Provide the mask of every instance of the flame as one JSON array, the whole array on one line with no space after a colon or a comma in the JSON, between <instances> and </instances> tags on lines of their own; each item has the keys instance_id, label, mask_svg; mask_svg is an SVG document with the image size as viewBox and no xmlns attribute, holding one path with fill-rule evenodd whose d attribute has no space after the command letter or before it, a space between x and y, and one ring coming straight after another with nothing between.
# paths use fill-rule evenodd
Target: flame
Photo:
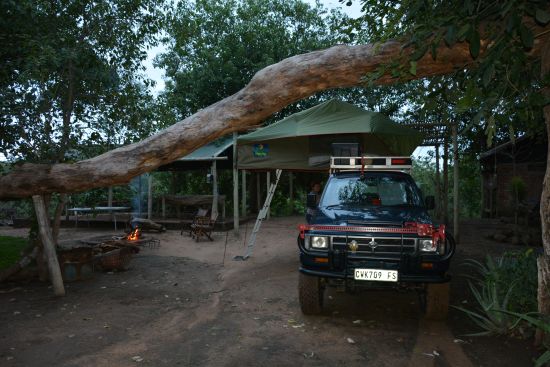
<instances>
[{"instance_id":1,"label":"flame","mask_svg":"<svg viewBox=\"0 0 550 367\"><path fill-rule=\"evenodd\" d=\"M127 240L132 241L138 240L140 236L141 232L142 231L138 228L140 227L137 227L131 231L127 236Z\"/></svg>"}]
</instances>

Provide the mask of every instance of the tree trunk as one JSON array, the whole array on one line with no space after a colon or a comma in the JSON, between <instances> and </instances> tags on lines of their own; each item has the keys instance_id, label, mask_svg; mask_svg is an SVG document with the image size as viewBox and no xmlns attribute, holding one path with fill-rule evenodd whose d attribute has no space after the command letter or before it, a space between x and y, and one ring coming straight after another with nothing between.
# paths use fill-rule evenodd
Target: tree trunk
<instances>
[{"instance_id":1,"label":"tree trunk","mask_svg":"<svg viewBox=\"0 0 550 367\"><path fill-rule=\"evenodd\" d=\"M382 44L355 45L338 45L325 50L294 56L260 70L245 88L235 94L199 111L193 115L140 142L116 149L93 158L70 164L41 165L37 164L24 164L0 178L0 199L17 198L55 192L77 192L94 188L127 183L130 179L181 157L210 141L229 133L248 129L259 124L273 114L291 103L328 89L357 86L363 83L363 78L366 74L377 71L379 67L399 60L408 65L408 56L415 49L393 39ZM458 43L449 48L442 43L438 48L436 61L428 53L418 61L416 73L411 79L447 74L474 64L469 51L468 43ZM374 82L379 85L386 85L401 81L393 77L390 70ZM532 53L535 57L542 47L536 38Z\"/></svg>"},{"instance_id":2,"label":"tree trunk","mask_svg":"<svg viewBox=\"0 0 550 367\"><path fill-rule=\"evenodd\" d=\"M49 219L43 197L39 195L33 195L33 201L38 223L40 236L43 247L48 263L49 274L54 290L55 295L60 296L66 295L60 269L56 253L55 244L53 240L50 224L50 219Z\"/></svg>"},{"instance_id":3,"label":"tree trunk","mask_svg":"<svg viewBox=\"0 0 550 367\"><path fill-rule=\"evenodd\" d=\"M540 210L544 254L537 259L538 271L538 306L539 312L550 317L550 105L547 104L543 110L548 140L547 165L543 184L543 188L541 197ZM550 48L546 47L542 52L541 57L541 77L544 78L550 74ZM538 329L536 339L537 344L542 342L543 337L542 332ZM550 98L550 88L547 87L544 92L547 98ZM550 36L546 36L545 40L550 43Z\"/></svg>"},{"instance_id":4,"label":"tree trunk","mask_svg":"<svg viewBox=\"0 0 550 367\"><path fill-rule=\"evenodd\" d=\"M63 211L67 202L67 194L63 193L59 195L59 202L56 208L54 215L52 229L52 235L54 243L57 243L60 229L61 221L61 217L63 213Z\"/></svg>"}]
</instances>

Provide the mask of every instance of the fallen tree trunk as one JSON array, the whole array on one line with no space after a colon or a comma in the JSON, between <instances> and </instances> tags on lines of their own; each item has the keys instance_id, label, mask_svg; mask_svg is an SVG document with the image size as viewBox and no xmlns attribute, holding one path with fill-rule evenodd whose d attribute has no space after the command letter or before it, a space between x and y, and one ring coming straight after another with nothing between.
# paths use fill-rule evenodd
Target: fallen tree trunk
<instances>
[{"instance_id":1,"label":"fallen tree trunk","mask_svg":"<svg viewBox=\"0 0 550 367\"><path fill-rule=\"evenodd\" d=\"M59 192L69 193L127 183L131 178L170 162L221 136L234 131L244 130L259 124L271 115L292 103L323 90L360 85L364 76L368 73L376 71L379 66L386 65L402 57L403 62L407 62L407 55L413 50L396 41L389 41L382 44L359 45L355 46L341 45L320 51L294 56L259 71L245 88L235 94L216 103L140 142L119 148L93 158L70 164L43 165L39 164L24 164L0 178L0 199L19 198L40 194ZM467 43L458 43L450 48L441 43L435 60L428 54L418 61L415 78L419 78L452 73L473 63ZM395 79L388 72L374 82L379 85L395 83Z\"/></svg>"}]
</instances>

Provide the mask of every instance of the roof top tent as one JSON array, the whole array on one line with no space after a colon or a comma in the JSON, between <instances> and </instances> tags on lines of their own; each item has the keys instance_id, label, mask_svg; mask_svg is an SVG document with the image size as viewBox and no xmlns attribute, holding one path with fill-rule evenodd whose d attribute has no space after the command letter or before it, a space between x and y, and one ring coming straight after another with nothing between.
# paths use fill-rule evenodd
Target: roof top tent
<instances>
[{"instance_id":1,"label":"roof top tent","mask_svg":"<svg viewBox=\"0 0 550 367\"><path fill-rule=\"evenodd\" d=\"M410 156L418 145L422 144L425 135L412 128L397 123L381 113L364 110L348 103L333 99L295 114L273 124L238 138L238 169L254 170L281 169L303 171L328 171L330 160L334 147L345 148L337 150L344 151L347 143L352 143L359 146L360 154L367 156Z\"/></svg>"},{"instance_id":2,"label":"roof top tent","mask_svg":"<svg viewBox=\"0 0 550 367\"><path fill-rule=\"evenodd\" d=\"M412 128L396 123L383 114L365 110L342 101L333 99L295 114L273 124L237 138L238 160L238 168L249 170L277 170L275 182L271 185L264 205L258 216L256 223L249 239L246 253L234 259L246 260L252 253L256 235L262 222L268 213L270 203L282 170L307 171L329 171L331 155L336 153L345 156L410 156L417 146L421 145L425 135Z\"/></svg>"}]
</instances>

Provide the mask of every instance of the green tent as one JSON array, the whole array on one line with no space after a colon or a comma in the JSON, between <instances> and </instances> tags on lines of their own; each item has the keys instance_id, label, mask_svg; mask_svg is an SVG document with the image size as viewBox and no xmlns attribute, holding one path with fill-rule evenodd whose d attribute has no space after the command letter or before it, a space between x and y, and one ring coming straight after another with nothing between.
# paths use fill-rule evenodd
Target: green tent
<instances>
[{"instance_id":1,"label":"green tent","mask_svg":"<svg viewBox=\"0 0 550 367\"><path fill-rule=\"evenodd\" d=\"M347 103L333 99L290 116L273 124L238 138L238 169L269 169L308 170L327 170L332 149L332 143L358 143L364 155L393 156L409 156L423 140L423 134L414 129L397 123L381 113L367 111Z\"/></svg>"}]
</instances>

